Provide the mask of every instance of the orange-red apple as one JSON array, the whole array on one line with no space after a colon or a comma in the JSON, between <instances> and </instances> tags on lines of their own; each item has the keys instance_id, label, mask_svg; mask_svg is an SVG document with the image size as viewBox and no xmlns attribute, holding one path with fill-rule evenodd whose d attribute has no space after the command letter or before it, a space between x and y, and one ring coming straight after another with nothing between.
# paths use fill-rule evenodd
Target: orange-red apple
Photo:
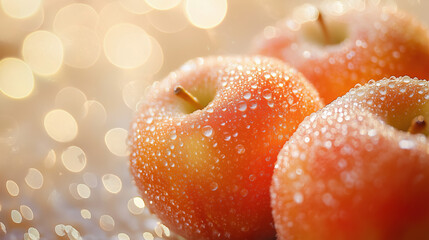
<instances>
[{"instance_id":1,"label":"orange-red apple","mask_svg":"<svg viewBox=\"0 0 429 240\"><path fill-rule=\"evenodd\" d=\"M415 18L401 11L384 10L369 7L363 11L351 10L340 16L332 16L325 13L320 19L301 24L295 23L290 19L282 20L275 29L274 33L260 37L257 41L254 51L260 54L279 58L285 61L302 73L315 86L325 103L329 103L338 97L342 96L358 83L363 84L372 79L380 79L393 76L404 76L417 77L423 79L429 79L429 34L427 28Z\"/></svg>"},{"instance_id":2,"label":"orange-red apple","mask_svg":"<svg viewBox=\"0 0 429 240\"><path fill-rule=\"evenodd\" d=\"M131 150L130 165L135 181L150 211L154 213L173 231L189 239L274 239L275 233L271 212L269 189L276 158L281 148L306 116L322 107L317 93L310 83L299 73L278 60L262 57L245 57L231 56L200 58L190 61L148 90L147 94L141 102L130 132Z\"/></svg>"},{"instance_id":3,"label":"orange-red apple","mask_svg":"<svg viewBox=\"0 0 429 240\"><path fill-rule=\"evenodd\" d=\"M279 154L273 178L273 184L271 189L274 220L279 239L407 239L429 239L429 127L427 123L429 116L429 82L405 77L372 82L362 87L353 88L350 92L305 119Z\"/></svg>"}]
</instances>

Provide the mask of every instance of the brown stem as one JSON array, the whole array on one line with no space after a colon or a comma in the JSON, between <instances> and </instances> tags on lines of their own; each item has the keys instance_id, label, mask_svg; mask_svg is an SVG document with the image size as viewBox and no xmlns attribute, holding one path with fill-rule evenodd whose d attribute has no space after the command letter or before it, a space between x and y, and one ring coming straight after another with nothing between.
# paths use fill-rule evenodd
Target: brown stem
<instances>
[{"instance_id":1,"label":"brown stem","mask_svg":"<svg viewBox=\"0 0 429 240\"><path fill-rule=\"evenodd\" d=\"M318 19L317 20L322 30L325 40L325 44L331 44L331 38L325 22L324 19L323 15L319 9Z\"/></svg>"},{"instance_id":2,"label":"brown stem","mask_svg":"<svg viewBox=\"0 0 429 240\"><path fill-rule=\"evenodd\" d=\"M181 98L192 105L195 109L203 109L203 107L200 103L196 97L195 97L185 89L181 86L179 85L175 87L174 92L175 95Z\"/></svg>"},{"instance_id":3,"label":"brown stem","mask_svg":"<svg viewBox=\"0 0 429 240\"><path fill-rule=\"evenodd\" d=\"M411 125L408 130L409 133L414 134L423 133L425 130L427 125L425 120L423 116L421 115L420 115L412 119Z\"/></svg>"}]
</instances>

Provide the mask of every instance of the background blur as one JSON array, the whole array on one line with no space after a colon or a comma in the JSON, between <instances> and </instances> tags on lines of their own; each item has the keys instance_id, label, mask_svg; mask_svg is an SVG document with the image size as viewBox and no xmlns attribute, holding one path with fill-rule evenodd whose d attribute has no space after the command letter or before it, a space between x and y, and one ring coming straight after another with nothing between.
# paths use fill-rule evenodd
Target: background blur
<instances>
[{"instance_id":1,"label":"background blur","mask_svg":"<svg viewBox=\"0 0 429 240\"><path fill-rule=\"evenodd\" d=\"M272 24L286 16L292 17L295 21L306 21L315 17L314 2L319 9L334 14L341 14L352 8L362 8L366 5L380 5L392 8L404 9L429 24L429 1L357 0L339 1L231 0L7 0L0 1L0 239L81 239L143 239L148 240L165 238L172 235L167 227L150 215L132 182L128 169L127 148L125 141L136 104L149 84L162 78L191 58L215 54L237 54L249 52L254 36L258 34L274 35Z\"/></svg>"}]
</instances>

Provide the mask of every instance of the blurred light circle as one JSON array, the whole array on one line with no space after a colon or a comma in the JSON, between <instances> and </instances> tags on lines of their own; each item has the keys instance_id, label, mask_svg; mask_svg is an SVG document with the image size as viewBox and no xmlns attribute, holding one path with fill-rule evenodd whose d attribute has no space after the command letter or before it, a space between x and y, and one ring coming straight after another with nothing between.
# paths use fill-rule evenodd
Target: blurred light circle
<instances>
[{"instance_id":1,"label":"blurred light circle","mask_svg":"<svg viewBox=\"0 0 429 240\"><path fill-rule=\"evenodd\" d=\"M43 186L44 178L41 172L38 170L34 168L30 168L27 173L26 178L25 176L25 181L30 188L35 189L39 189Z\"/></svg>"},{"instance_id":2,"label":"blurred light circle","mask_svg":"<svg viewBox=\"0 0 429 240\"><path fill-rule=\"evenodd\" d=\"M126 141L128 136L128 131L122 128L113 128L115 129L110 129L105 135L105 143L110 152L118 156L127 156L128 154L128 150Z\"/></svg>"},{"instance_id":3,"label":"blurred light circle","mask_svg":"<svg viewBox=\"0 0 429 240\"><path fill-rule=\"evenodd\" d=\"M60 9L55 16L53 24L53 28L55 32L61 31L69 27L78 26L84 27L92 29L95 29L98 23L99 17L97 12L89 5L81 3L73 3Z\"/></svg>"},{"instance_id":4,"label":"blurred light circle","mask_svg":"<svg viewBox=\"0 0 429 240\"><path fill-rule=\"evenodd\" d=\"M52 75L56 73L60 68L63 62L63 46L61 40L54 34L50 32L46 31L37 31L30 34L25 38L22 49L23 58L29 65L34 72L41 75Z\"/></svg>"},{"instance_id":5,"label":"blurred light circle","mask_svg":"<svg viewBox=\"0 0 429 240\"><path fill-rule=\"evenodd\" d=\"M101 51L100 39L99 38L95 31L83 26L72 26L58 31L58 35L62 41L64 48L64 63L72 67L81 68L88 68L95 64L99 58Z\"/></svg>"},{"instance_id":6,"label":"blurred light circle","mask_svg":"<svg viewBox=\"0 0 429 240\"><path fill-rule=\"evenodd\" d=\"M137 14L143 14L148 12L152 10L152 8L143 0L120 0L119 2L123 8L132 13Z\"/></svg>"},{"instance_id":7,"label":"blurred light circle","mask_svg":"<svg viewBox=\"0 0 429 240\"><path fill-rule=\"evenodd\" d=\"M116 194L117 193L121 191L122 187L122 183L121 179L117 176L113 174L106 174L102 176L102 181L105 188L108 192Z\"/></svg>"},{"instance_id":8,"label":"blurred light circle","mask_svg":"<svg viewBox=\"0 0 429 240\"><path fill-rule=\"evenodd\" d=\"M144 64L147 60L151 52L151 48L152 48L150 39L147 33L141 28L133 24L127 23L121 23L113 26L108 30L104 38L104 51L109 61L117 67L128 69L138 67Z\"/></svg>"},{"instance_id":9,"label":"blurred light circle","mask_svg":"<svg viewBox=\"0 0 429 240\"><path fill-rule=\"evenodd\" d=\"M100 126L104 124L106 120L107 116L106 110L104 106L99 102L95 100L87 100L83 105L83 111L84 113L83 118L90 122L92 124L98 126Z\"/></svg>"},{"instance_id":10,"label":"blurred light circle","mask_svg":"<svg viewBox=\"0 0 429 240\"><path fill-rule=\"evenodd\" d=\"M16 182L12 180L8 180L6 183L6 189L11 196L16 196L18 195L20 190L19 191L19 187Z\"/></svg>"},{"instance_id":11,"label":"blurred light circle","mask_svg":"<svg viewBox=\"0 0 429 240\"><path fill-rule=\"evenodd\" d=\"M162 32L169 33L173 33L178 32L184 29L189 23L182 8L176 7L166 11L152 11L147 14L147 17L151 24L158 30Z\"/></svg>"},{"instance_id":12,"label":"blurred light circle","mask_svg":"<svg viewBox=\"0 0 429 240\"><path fill-rule=\"evenodd\" d=\"M15 58L6 58L0 61L0 91L6 95L11 98L18 99L24 98L30 95L34 88L34 77L32 72L29 66L23 61L19 59Z\"/></svg>"},{"instance_id":13,"label":"blurred light circle","mask_svg":"<svg viewBox=\"0 0 429 240\"><path fill-rule=\"evenodd\" d=\"M71 171L76 173L81 171L85 168L87 160L84 151L80 148L76 146L70 146L62 153L61 157L63 165L65 166L67 170Z\"/></svg>"},{"instance_id":14,"label":"blurred light circle","mask_svg":"<svg viewBox=\"0 0 429 240\"><path fill-rule=\"evenodd\" d=\"M55 107L66 111L71 114L76 118L81 117L83 116L84 112L83 106L87 100L87 98L85 94L79 89L74 87L65 87L58 92L55 97Z\"/></svg>"},{"instance_id":15,"label":"blurred light circle","mask_svg":"<svg viewBox=\"0 0 429 240\"><path fill-rule=\"evenodd\" d=\"M199 28L206 29L214 28L222 22L226 15L227 11L227 0L186 0L185 10L189 21L195 26Z\"/></svg>"},{"instance_id":16,"label":"blurred light circle","mask_svg":"<svg viewBox=\"0 0 429 240\"><path fill-rule=\"evenodd\" d=\"M152 48L151 49L151 53L148 59L144 65L139 69L139 73L140 72L146 76L155 75L160 70L164 63L164 54L161 46L157 40L153 37L149 36L151 43Z\"/></svg>"},{"instance_id":17,"label":"blurred light circle","mask_svg":"<svg viewBox=\"0 0 429 240\"><path fill-rule=\"evenodd\" d=\"M44 119L44 126L46 131L50 137L59 142L68 142L73 140L77 135L78 131L78 127L77 123L71 114L61 109L56 109L51 111L47 114Z\"/></svg>"},{"instance_id":18,"label":"blurred light circle","mask_svg":"<svg viewBox=\"0 0 429 240\"><path fill-rule=\"evenodd\" d=\"M41 4L41 0L1 0L1 5L5 13L11 17L20 19L29 17L34 14L39 10Z\"/></svg>"},{"instance_id":19,"label":"blurred light circle","mask_svg":"<svg viewBox=\"0 0 429 240\"><path fill-rule=\"evenodd\" d=\"M145 0L146 3L153 8L159 10L167 10L172 8L178 5L181 1L182 0Z\"/></svg>"},{"instance_id":20,"label":"blurred light circle","mask_svg":"<svg viewBox=\"0 0 429 240\"><path fill-rule=\"evenodd\" d=\"M102 215L100 218L99 223L100 227L104 230L107 231L112 231L114 229L115 223L114 219L109 215Z\"/></svg>"}]
</instances>

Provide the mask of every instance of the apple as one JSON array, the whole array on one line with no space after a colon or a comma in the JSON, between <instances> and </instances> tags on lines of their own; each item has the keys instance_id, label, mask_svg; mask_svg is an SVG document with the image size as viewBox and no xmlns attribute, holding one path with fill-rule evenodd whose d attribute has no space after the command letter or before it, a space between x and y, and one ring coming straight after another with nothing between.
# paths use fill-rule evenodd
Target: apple
<instances>
[{"instance_id":1,"label":"apple","mask_svg":"<svg viewBox=\"0 0 429 240\"><path fill-rule=\"evenodd\" d=\"M257 38L253 51L259 54L278 58L288 63L304 74L305 77L313 83L323 100L328 103L343 95L357 84L363 84L372 79L379 79L392 76L406 76L429 79L429 35L428 30L423 24L413 17L403 12L371 7L367 7L364 11L351 10L339 16L319 13L319 19L299 24L290 19L284 19L268 35Z\"/></svg>"},{"instance_id":2,"label":"apple","mask_svg":"<svg viewBox=\"0 0 429 240\"><path fill-rule=\"evenodd\" d=\"M275 168L271 190L273 213L278 239L429 239L429 131L426 122L429 118L429 82L408 77L392 78L376 82L372 81L362 87L353 88L350 92L305 119L280 152Z\"/></svg>"},{"instance_id":3,"label":"apple","mask_svg":"<svg viewBox=\"0 0 429 240\"><path fill-rule=\"evenodd\" d=\"M157 215L171 230L189 239L274 239L275 233L271 211L269 189L275 162L279 151L305 117L323 106L314 88L302 75L279 60L259 56L249 57L232 56L222 57L196 58L188 62L179 69L151 87L141 103L130 131L130 166L132 174L144 200L150 211Z\"/></svg>"}]
</instances>

